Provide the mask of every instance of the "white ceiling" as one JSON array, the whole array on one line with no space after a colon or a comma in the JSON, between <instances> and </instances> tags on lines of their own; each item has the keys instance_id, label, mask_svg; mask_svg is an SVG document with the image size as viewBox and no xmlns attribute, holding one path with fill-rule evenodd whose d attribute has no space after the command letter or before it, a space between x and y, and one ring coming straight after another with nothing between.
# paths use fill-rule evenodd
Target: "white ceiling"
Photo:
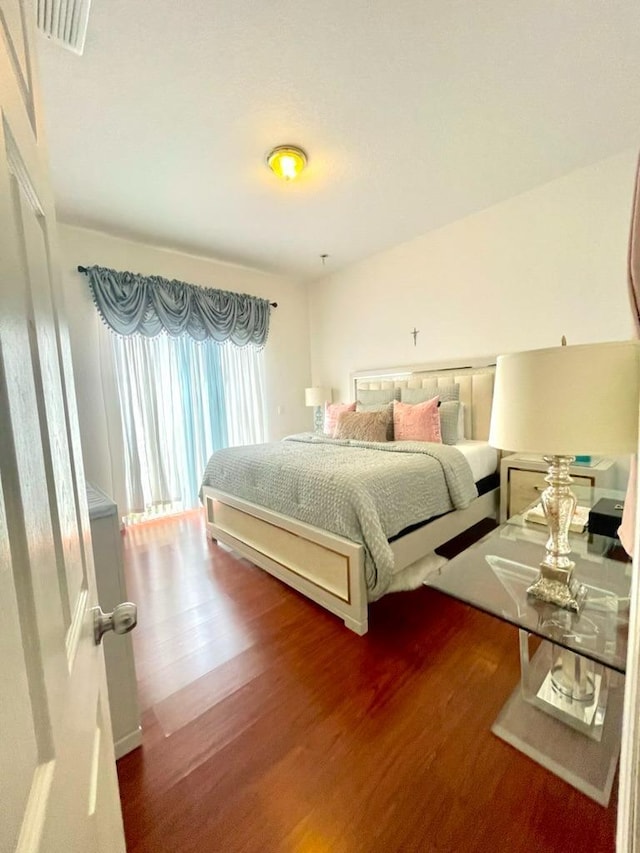
<instances>
[{"instance_id":1,"label":"white ceiling","mask_svg":"<svg viewBox=\"0 0 640 853\"><path fill-rule=\"evenodd\" d=\"M634 0L220 0L93 0L84 55L79 57L38 37L51 163L60 219L305 278L316 277L635 145L640 139L640 5ZM309 168L296 183L282 184L265 168L264 156L272 146L288 143L300 144L309 153ZM324 271L320 253L331 255Z\"/></svg>"}]
</instances>

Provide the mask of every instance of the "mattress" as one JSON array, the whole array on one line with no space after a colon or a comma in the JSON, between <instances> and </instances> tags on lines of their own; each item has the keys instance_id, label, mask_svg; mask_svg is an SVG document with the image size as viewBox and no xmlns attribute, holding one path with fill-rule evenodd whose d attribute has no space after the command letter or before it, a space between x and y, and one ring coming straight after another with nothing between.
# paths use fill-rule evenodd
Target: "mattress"
<instances>
[{"instance_id":1,"label":"mattress","mask_svg":"<svg viewBox=\"0 0 640 853\"><path fill-rule=\"evenodd\" d=\"M484 478L496 472L498 465L498 451L492 447L485 441L467 439L458 442L454 445L465 457L471 469L474 481L477 483Z\"/></svg>"}]
</instances>

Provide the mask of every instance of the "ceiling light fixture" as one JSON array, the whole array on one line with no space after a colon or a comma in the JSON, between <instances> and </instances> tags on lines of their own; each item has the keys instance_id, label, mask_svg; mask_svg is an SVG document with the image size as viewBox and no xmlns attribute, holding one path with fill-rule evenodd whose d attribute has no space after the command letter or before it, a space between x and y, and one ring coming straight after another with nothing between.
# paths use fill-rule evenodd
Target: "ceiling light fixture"
<instances>
[{"instance_id":1,"label":"ceiling light fixture","mask_svg":"<svg viewBox=\"0 0 640 853\"><path fill-rule=\"evenodd\" d=\"M267 164L277 176L286 181L295 180L305 167L307 163L307 157L305 152L300 148L295 146L283 145L275 148L267 155Z\"/></svg>"}]
</instances>

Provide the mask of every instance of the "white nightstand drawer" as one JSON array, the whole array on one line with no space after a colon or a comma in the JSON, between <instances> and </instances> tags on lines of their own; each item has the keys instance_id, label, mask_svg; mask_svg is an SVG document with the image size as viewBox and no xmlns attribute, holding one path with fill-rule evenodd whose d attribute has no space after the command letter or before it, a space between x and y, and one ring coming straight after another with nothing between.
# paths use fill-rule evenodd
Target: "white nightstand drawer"
<instances>
[{"instance_id":1,"label":"white nightstand drawer","mask_svg":"<svg viewBox=\"0 0 640 853\"><path fill-rule=\"evenodd\" d=\"M533 471L509 468L508 495L508 517L520 513L539 498L546 485L544 472ZM584 477L572 475L572 480L576 485L589 487L594 485L594 477Z\"/></svg>"}]
</instances>

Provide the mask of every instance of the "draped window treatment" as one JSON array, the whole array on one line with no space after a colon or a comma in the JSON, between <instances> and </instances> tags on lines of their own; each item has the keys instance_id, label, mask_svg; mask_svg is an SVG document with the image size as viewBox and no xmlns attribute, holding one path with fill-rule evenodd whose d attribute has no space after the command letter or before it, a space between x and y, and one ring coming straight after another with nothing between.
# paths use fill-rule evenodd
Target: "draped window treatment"
<instances>
[{"instance_id":1,"label":"draped window treatment","mask_svg":"<svg viewBox=\"0 0 640 853\"><path fill-rule=\"evenodd\" d=\"M119 404L122 433L122 460L117 453L114 480L124 484L126 505L119 508L128 523L199 506L200 480L209 457L217 449L237 444L259 443L265 440L263 353L269 330L270 305L268 300L211 288L204 288L173 280L92 266L86 269L93 300L109 333L109 347Z\"/></svg>"},{"instance_id":2,"label":"draped window treatment","mask_svg":"<svg viewBox=\"0 0 640 853\"><path fill-rule=\"evenodd\" d=\"M234 444L258 443L264 441L263 353L255 348L238 348L229 343L220 346L210 340L198 344L187 336L177 338L161 335L150 339L138 336L120 337L110 335L120 407L124 442L127 507L121 509L126 521L131 522L199 506L198 494L201 477L209 457L214 450Z\"/></svg>"},{"instance_id":3,"label":"draped window treatment","mask_svg":"<svg viewBox=\"0 0 640 853\"><path fill-rule=\"evenodd\" d=\"M174 337L186 335L198 341L209 339L219 342L230 341L238 346L252 345L260 347L265 345L269 330L270 305L268 300L218 289L201 287L156 276L144 276L130 272L123 272L92 265L86 269L94 302L103 320L111 330L120 335L140 334L147 337L154 337L164 331Z\"/></svg>"}]
</instances>

